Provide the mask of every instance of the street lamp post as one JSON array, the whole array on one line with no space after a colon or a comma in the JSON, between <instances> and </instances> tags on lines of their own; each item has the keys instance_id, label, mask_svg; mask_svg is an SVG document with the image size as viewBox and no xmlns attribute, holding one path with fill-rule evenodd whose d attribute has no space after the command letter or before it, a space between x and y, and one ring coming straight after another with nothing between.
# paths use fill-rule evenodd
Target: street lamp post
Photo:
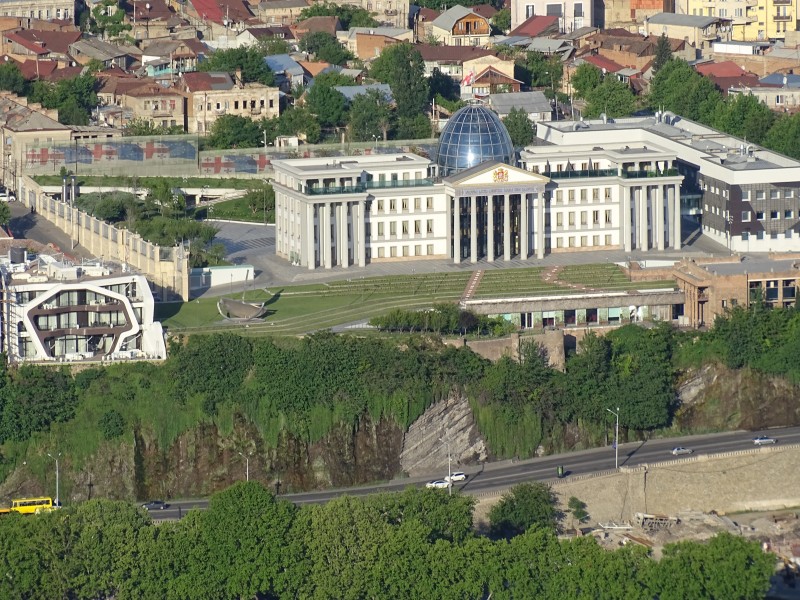
<instances>
[{"instance_id":1,"label":"street lamp post","mask_svg":"<svg viewBox=\"0 0 800 600\"><path fill-rule=\"evenodd\" d=\"M56 506L60 506L60 477L59 458L61 455L59 452L55 457L49 453L46 455L55 461L56 471L56 491L55 502Z\"/></svg>"},{"instance_id":2,"label":"street lamp post","mask_svg":"<svg viewBox=\"0 0 800 600\"><path fill-rule=\"evenodd\" d=\"M620 409L621 408L617 407L616 412L607 408L605 409L616 417L615 438L614 442L615 454L615 469L619 469L618 457L619 453L618 451L619 441L618 437L619 433L619 415Z\"/></svg>"},{"instance_id":3,"label":"street lamp post","mask_svg":"<svg viewBox=\"0 0 800 600\"><path fill-rule=\"evenodd\" d=\"M246 463L246 481L250 482L249 481L249 455L246 455L241 452L238 452L238 454L243 457Z\"/></svg>"},{"instance_id":4,"label":"street lamp post","mask_svg":"<svg viewBox=\"0 0 800 600\"><path fill-rule=\"evenodd\" d=\"M449 435L446 439L441 437L440 440L446 444L448 456L448 479L447 477L449 495L452 495L452 482L451 459L451 453Z\"/></svg>"}]
</instances>

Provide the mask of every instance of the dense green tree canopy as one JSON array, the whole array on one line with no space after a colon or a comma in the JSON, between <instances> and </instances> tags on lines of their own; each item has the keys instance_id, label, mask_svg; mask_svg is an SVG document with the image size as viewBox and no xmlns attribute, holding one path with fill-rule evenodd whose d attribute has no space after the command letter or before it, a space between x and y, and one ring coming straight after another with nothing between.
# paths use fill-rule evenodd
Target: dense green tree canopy
<instances>
[{"instance_id":1,"label":"dense green tree canopy","mask_svg":"<svg viewBox=\"0 0 800 600\"><path fill-rule=\"evenodd\" d=\"M10 91L18 95L22 95L26 90L26 82L19 68L15 62L10 61L0 64L0 90Z\"/></svg>"},{"instance_id":2,"label":"dense green tree canopy","mask_svg":"<svg viewBox=\"0 0 800 600\"><path fill-rule=\"evenodd\" d=\"M348 126L351 139L355 141L370 141L376 138L387 139L389 130L392 124L394 113L393 108L387 96L379 90L372 89L354 98L349 108L349 122Z\"/></svg>"},{"instance_id":3,"label":"dense green tree canopy","mask_svg":"<svg viewBox=\"0 0 800 600\"><path fill-rule=\"evenodd\" d=\"M530 120L525 110L520 108L512 108L508 116L503 121L511 137L512 142L515 147L521 147L530 144L533 140L535 136L535 126Z\"/></svg>"},{"instance_id":4,"label":"dense green tree canopy","mask_svg":"<svg viewBox=\"0 0 800 600\"><path fill-rule=\"evenodd\" d=\"M498 537L511 538L523 533L533 527L540 527L553 532L557 530L561 515L557 507L557 498L549 486L538 482L515 485L506 495L501 498L500 502L492 507L489 515L492 534Z\"/></svg>"},{"instance_id":5,"label":"dense green tree canopy","mask_svg":"<svg viewBox=\"0 0 800 600\"><path fill-rule=\"evenodd\" d=\"M301 11L298 20L304 20L311 17L318 16L334 16L338 17L344 29L349 29L353 27L378 27L379 23L375 20L370 12L360 7L348 4L341 5L333 3L323 2L319 2Z\"/></svg>"},{"instance_id":6,"label":"dense green tree canopy","mask_svg":"<svg viewBox=\"0 0 800 600\"><path fill-rule=\"evenodd\" d=\"M221 71L233 74L240 68L243 82L248 83L254 82L269 86L274 85L274 75L265 62L264 57L258 46L244 46L237 48L218 50L205 60L199 63L198 69L207 72Z\"/></svg>"},{"instance_id":7,"label":"dense green tree canopy","mask_svg":"<svg viewBox=\"0 0 800 600\"><path fill-rule=\"evenodd\" d=\"M336 65L345 65L345 63L353 58L352 54L343 47L334 36L326 32L320 31L305 35L300 42L301 49L314 55L317 60L330 63Z\"/></svg>"},{"instance_id":8,"label":"dense green tree canopy","mask_svg":"<svg viewBox=\"0 0 800 600\"><path fill-rule=\"evenodd\" d=\"M396 104L398 117L410 124L400 123L399 128L409 133L417 126L412 126L408 120L420 117L428 104L428 83L424 75L424 64L420 53L410 43L400 43L386 47L378 58L374 60L370 68L370 76L383 83L388 83L391 87L393 98ZM428 137L417 135L412 137ZM400 133L399 138L405 137Z\"/></svg>"},{"instance_id":9,"label":"dense green tree canopy","mask_svg":"<svg viewBox=\"0 0 800 600\"><path fill-rule=\"evenodd\" d=\"M347 105L346 100L342 93L332 87L316 82L311 88L306 97L306 105L322 127L337 127L345 122L347 117Z\"/></svg>"},{"instance_id":10,"label":"dense green tree canopy","mask_svg":"<svg viewBox=\"0 0 800 600\"><path fill-rule=\"evenodd\" d=\"M670 42L665 33L662 33L658 40L657 44L655 57L652 68L654 73L656 73L672 59L672 51Z\"/></svg>"},{"instance_id":11,"label":"dense green tree canopy","mask_svg":"<svg viewBox=\"0 0 800 600\"><path fill-rule=\"evenodd\" d=\"M88 125L90 112L95 109L98 103L96 92L97 79L88 72L73 78L60 80L55 84L43 81L37 81L33 84L28 98L32 102L38 102L45 108L58 110L60 123L71 125Z\"/></svg>"},{"instance_id":12,"label":"dense green tree canopy","mask_svg":"<svg viewBox=\"0 0 800 600\"><path fill-rule=\"evenodd\" d=\"M602 83L602 74L600 70L592 64L584 61L575 71L571 79L571 84L577 98L587 98L592 91Z\"/></svg>"},{"instance_id":13,"label":"dense green tree canopy","mask_svg":"<svg viewBox=\"0 0 800 600\"><path fill-rule=\"evenodd\" d=\"M631 115L635 111L636 99L628 84L622 82L613 75L607 75L600 84L587 92L586 98L588 102L585 114L587 118L594 118L604 113L609 117L622 117Z\"/></svg>"},{"instance_id":14,"label":"dense green tree canopy","mask_svg":"<svg viewBox=\"0 0 800 600\"><path fill-rule=\"evenodd\" d=\"M206 144L213 149L246 148L258 147L263 145L263 132L258 123L249 118L231 114L226 114L219 117L211 126L209 135L206 139Z\"/></svg>"}]
</instances>

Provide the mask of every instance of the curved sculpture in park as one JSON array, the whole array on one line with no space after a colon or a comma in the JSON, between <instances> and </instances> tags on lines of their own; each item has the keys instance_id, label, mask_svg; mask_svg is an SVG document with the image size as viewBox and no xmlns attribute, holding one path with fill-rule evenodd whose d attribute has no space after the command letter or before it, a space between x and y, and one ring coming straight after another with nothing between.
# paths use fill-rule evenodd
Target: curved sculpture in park
<instances>
[{"instance_id":1,"label":"curved sculpture in park","mask_svg":"<svg viewBox=\"0 0 800 600\"><path fill-rule=\"evenodd\" d=\"M265 303L252 303L226 298L222 298L216 303L221 316L227 319L248 320L257 319L263 317L267 311Z\"/></svg>"}]
</instances>

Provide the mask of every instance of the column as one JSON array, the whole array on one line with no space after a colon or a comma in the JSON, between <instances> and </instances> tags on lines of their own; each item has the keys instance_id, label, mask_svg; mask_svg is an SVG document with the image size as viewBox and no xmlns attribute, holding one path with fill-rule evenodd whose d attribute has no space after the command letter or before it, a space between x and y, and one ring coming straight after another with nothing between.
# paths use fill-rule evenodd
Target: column
<instances>
[{"instance_id":1,"label":"column","mask_svg":"<svg viewBox=\"0 0 800 600\"><path fill-rule=\"evenodd\" d=\"M471 259L471 263L476 263L478 259L477 244L477 201L476 196L470 196L470 233L471 237L470 241Z\"/></svg>"},{"instance_id":2,"label":"column","mask_svg":"<svg viewBox=\"0 0 800 600\"><path fill-rule=\"evenodd\" d=\"M544 211L545 199L545 194L543 189L538 195L536 203L536 217L535 221L536 241L536 253L538 259L543 259L545 252L545 215Z\"/></svg>"},{"instance_id":3,"label":"column","mask_svg":"<svg viewBox=\"0 0 800 600\"><path fill-rule=\"evenodd\" d=\"M635 189L636 200L635 204L637 223L637 248L640 250L647 250L647 190L637 186Z\"/></svg>"},{"instance_id":4,"label":"column","mask_svg":"<svg viewBox=\"0 0 800 600\"><path fill-rule=\"evenodd\" d=\"M654 229L657 233L657 248L662 251L665 249L666 233L665 221L664 214L665 206L663 189L663 185L659 185L655 188L654 208L655 214L654 225Z\"/></svg>"},{"instance_id":5,"label":"column","mask_svg":"<svg viewBox=\"0 0 800 600\"><path fill-rule=\"evenodd\" d=\"M668 188L669 199L670 197L673 207L673 220L671 224L673 229L673 248L677 249L681 249L681 217L680 194L678 185L673 185Z\"/></svg>"},{"instance_id":6,"label":"column","mask_svg":"<svg viewBox=\"0 0 800 600\"><path fill-rule=\"evenodd\" d=\"M452 203L451 205L452 200L449 194L446 194L445 207L446 218L445 219L445 238L447 246L448 253L451 253L450 247L451 249L450 243L453 238L453 231L452 220L453 216Z\"/></svg>"},{"instance_id":7,"label":"column","mask_svg":"<svg viewBox=\"0 0 800 600\"><path fill-rule=\"evenodd\" d=\"M305 233L306 247L306 257L307 265L309 270L314 270L316 266L316 254L315 249L316 243L314 205L309 203L306 208L307 217L306 218L306 229Z\"/></svg>"},{"instance_id":8,"label":"column","mask_svg":"<svg viewBox=\"0 0 800 600\"><path fill-rule=\"evenodd\" d=\"M357 217L354 221L354 243L357 243L357 249L354 248L354 257L357 257L359 267L365 267L366 263L367 230L366 225L366 206L364 200L358 202L357 206L358 212Z\"/></svg>"},{"instance_id":9,"label":"column","mask_svg":"<svg viewBox=\"0 0 800 600\"><path fill-rule=\"evenodd\" d=\"M337 220L336 245L338 252L338 260L339 266L345 267L349 267L349 259L348 244L349 242L347 230L347 216L348 202L342 202L337 207Z\"/></svg>"},{"instance_id":10,"label":"column","mask_svg":"<svg viewBox=\"0 0 800 600\"><path fill-rule=\"evenodd\" d=\"M495 241L494 232L494 204L493 200L494 196L490 194L487 197L487 211L488 215L487 234L487 262L493 262L495 257L495 249L494 245Z\"/></svg>"},{"instance_id":11,"label":"column","mask_svg":"<svg viewBox=\"0 0 800 600\"><path fill-rule=\"evenodd\" d=\"M510 199L509 194L504 194L504 227L503 232L504 254L504 261L511 261L511 241L510 206Z\"/></svg>"},{"instance_id":12,"label":"column","mask_svg":"<svg viewBox=\"0 0 800 600\"><path fill-rule=\"evenodd\" d=\"M623 187L621 195L622 209L622 218L621 229L622 243L624 251L629 252L632 250L632 233L631 229L632 225L631 202L632 201L633 189L628 187Z\"/></svg>"},{"instance_id":13,"label":"column","mask_svg":"<svg viewBox=\"0 0 800 600\"><path fill-rule=\"evenodd\" d=\"M321 243L320 250L320 263L324 268L329 269L332 267L331 242L331 205L327 204L321 204L319 208L320 212L320 239Z\"/></svg>"},{"instance_id":14,"label":"column","mask_svg":"<svg viewBox=\"0 0 800 600\"><path fill-rule=\"evenodd\" d=\"M530 194L526 193L521 194L520 236L520 257L524 260L528 259L529 228L528 224L529 210L529 198Z\"/></svg>"},{"instance_id":15,"label":"column","mask_svg":"<svg viewBox=\"0 0 800 600\"><path fill-rule=\"evenodd\" d=\"M461 262L461 199L456 195L453 199L454 207L453 213L454 217L453 225L454 229L454 262L457 264Z\"/></svg>"}]
</instances>

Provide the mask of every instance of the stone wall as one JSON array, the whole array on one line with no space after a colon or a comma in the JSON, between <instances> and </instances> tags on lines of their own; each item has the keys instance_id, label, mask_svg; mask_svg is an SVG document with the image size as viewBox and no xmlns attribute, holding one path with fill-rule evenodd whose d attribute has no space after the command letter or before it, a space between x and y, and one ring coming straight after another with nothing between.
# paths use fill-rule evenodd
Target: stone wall
<instances>
[{"instance_id":1,"label":"stone wall","mask_svg":"<svg viewBox=\"0 0 800 600\"><path fill-rule=\"evenodd\" d=\"M750 448L745 450L707 455L701 454L647 466L622 467L619 473L610 471L594 475L570 477L552 482L553 488L564 505L572 495L587 503L591 523L633 521L635 512L642 512L672 515L687 511L720 512L734 512L760 510L775 510L800 505L800 471L796 468L800 457L800 444L778 445L772 447ZM480 500L482 504L489 505L497 502L503 492L495 492L483 496ZM747 443L748 434L742 433L743 443Z\"/></svg>"}]
</instances>

